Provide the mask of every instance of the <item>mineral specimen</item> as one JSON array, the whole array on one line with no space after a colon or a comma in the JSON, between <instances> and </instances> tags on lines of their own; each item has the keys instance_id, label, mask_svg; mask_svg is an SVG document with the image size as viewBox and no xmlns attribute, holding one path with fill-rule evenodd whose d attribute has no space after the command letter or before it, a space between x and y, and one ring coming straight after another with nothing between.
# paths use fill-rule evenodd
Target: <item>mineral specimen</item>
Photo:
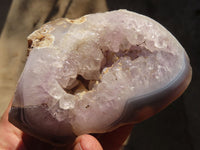
<instances>
[{"instance_id":1,"label":"mineral specimen","mask_svg":"<svg viewBox=\"0 0 200 150\"><path fill-rule=\"evenodd\" d=\"M64 18L53 21L46 24L31 34L28 38L29 48L29 56L26 65L18 83L13 104L9 115L9 119L15 126L32 135L46 141L56 144L66 144L72 141L78 135L86 133L104 133L115 129L120 126L130 123L137 123L153 115L165 107L183 93L190 81L192 72L187 54L177 40L160 24L149 18L139 14L125 10L119 10L104 13L100 13L87 15L75 20L71 20Z\"/></svg>"}]
</instances>

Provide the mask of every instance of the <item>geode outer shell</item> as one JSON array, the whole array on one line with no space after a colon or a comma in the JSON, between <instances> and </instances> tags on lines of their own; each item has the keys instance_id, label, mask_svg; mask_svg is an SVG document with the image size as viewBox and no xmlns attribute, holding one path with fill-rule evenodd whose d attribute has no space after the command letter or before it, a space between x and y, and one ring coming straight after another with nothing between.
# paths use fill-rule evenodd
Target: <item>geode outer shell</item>
<instances>
[{"instance_id":1,"label":"geode outer shell","mask_svg":"<svg viewBox=\"0 0 200 150\"><path fill-rule=\"evenodd\" d=\"M64 18L53 21L46 24L31 34L28 38L30 53L26 65L18 83L12 107L9 116L9 121L19 128L28 133L43 140L56 144L66 144L72 142L74 138L78 135L86 133L104 133L115 129L120 126L130 123L137 123L153 115L165 107L183 93L190 81L192 72L187 54L177 40L161 25L148 17L124 10L120 10L103 13L92 14L84 16L76 20L71 20Z\"/></svg>"}]
</instances>

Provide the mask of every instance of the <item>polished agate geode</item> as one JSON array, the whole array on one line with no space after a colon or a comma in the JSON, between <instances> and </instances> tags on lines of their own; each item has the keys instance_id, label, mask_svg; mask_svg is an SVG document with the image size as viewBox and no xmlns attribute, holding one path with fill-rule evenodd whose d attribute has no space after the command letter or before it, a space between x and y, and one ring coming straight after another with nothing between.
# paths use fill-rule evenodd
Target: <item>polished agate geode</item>
<instances>
[{"instance_id":1,"label":"polished agate geode","mask_svg":"<svg viewBox=\"0 0 200 150\"><path fill-rule=\"evenodd\" d=\"M39 138L53 143L62 144L70 142L78 135L86 133L102 133L111 131L122 125L130 123L137 123L151 116L159 111L182 94L187 87L191 79L191 69L188 57L184 49L174 37L160 24L149 18L139 14L125 10L119 10L104 13L100 13L87 15L75 20L70 20L66 18L58 19L44 25L39 29L32 33L28 38L29 47L28 49L30 53L23 72L18 83L12 107L9 115L9 119L15 126L32 135Z\"/></svg>"}]
</instances>

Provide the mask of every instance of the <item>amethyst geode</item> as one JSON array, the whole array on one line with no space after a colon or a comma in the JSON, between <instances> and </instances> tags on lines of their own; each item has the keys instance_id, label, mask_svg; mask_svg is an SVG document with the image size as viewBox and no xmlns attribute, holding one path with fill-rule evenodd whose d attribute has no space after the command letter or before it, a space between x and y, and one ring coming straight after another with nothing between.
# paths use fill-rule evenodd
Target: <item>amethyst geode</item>
<instances>
[{"instance_id":1,"label":"amethyst geode","mask_svg":"<svg viewBox=\"0 0 200 150\"><path fill-rule=\"evenodd\" d=\"M31 34L28 38L30 53L26 65L18 83L13 104L9 116L9 120L16 126L26 132L41 139L54 143L61 144L71 142L76 135L87 133L103 133L113 130L122 125L130 123L137 123L151 116L159 111L182 94L190 82L192 73L187 54L177 40L161 25L148 17L124 10L119 10L110 12L87 15L76 20L71 20L64 18L53 21L46 24Z\"/></svg>"}]
</instances>

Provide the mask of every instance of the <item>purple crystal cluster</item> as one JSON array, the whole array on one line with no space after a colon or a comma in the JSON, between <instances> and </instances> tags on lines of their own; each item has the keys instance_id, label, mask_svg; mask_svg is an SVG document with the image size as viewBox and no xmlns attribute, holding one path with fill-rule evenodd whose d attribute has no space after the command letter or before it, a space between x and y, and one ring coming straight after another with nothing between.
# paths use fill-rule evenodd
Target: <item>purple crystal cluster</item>
<instances>
[{"instance_id":1,"label":"purple crystal cluster","mask_svg":"<svg viewBox=\"0 0 200 150\"><path fill-rule=\"evenodd\" d=\"M124 124L139 122L151 116L165 107L183 93L190 81L191 77L191 69L186 52L176 39L161 25L148 17L125 10L120 10L103 13L100 13L87 15L75 20L71 20L64 18L53 21L46 24L31 34L28 38L29 48L29 56L26 65L18 83L16 92L9 119L13 124L32 135L48 141L62 143L69 141L70 137L86 133L101 133L110 131Z\"/></svg>"}]
</instances>

